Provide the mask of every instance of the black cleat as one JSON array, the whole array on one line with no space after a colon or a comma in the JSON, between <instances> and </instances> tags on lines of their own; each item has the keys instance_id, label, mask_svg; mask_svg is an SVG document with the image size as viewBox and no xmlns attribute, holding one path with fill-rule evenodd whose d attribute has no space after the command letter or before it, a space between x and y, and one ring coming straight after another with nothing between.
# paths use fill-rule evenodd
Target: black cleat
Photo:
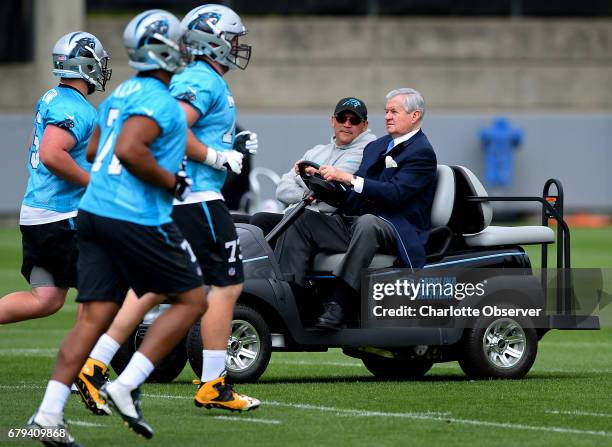
<instances>
[{"instance_id":1,"label":"black cleat","mask_svg":"<svg viewBox=\"0 0 612 447\"><path fill-rule=\"evenodd\" d=\"M31 438L42 442L44 446L53 447L81 447L69 433L66 421L60 416L36 411L32 417L28 421L25 428L28 432L34 434Z\"/></svg>"},{"instance_id":2,"label":"black cleat","mask_svg":"<svg viewBox=\"0 0 612 447\"><path fill-rule=\"evenodd\" d=\"M152 438L154 433L152 428L144 420L140 407L140 389L137 388L131 391L126 387L122 385L116 380L102 386L100 390L100 396L109 404L114 407L130 429L142 436L148 439Z\"/></svg>"}]
</instances>

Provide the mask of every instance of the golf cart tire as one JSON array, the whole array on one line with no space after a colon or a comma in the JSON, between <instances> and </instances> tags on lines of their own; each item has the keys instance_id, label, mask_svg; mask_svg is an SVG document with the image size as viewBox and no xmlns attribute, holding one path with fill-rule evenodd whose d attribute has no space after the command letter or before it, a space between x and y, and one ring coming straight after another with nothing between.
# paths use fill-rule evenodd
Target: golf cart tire
<instances>
[{"instance_id":1,"label":"golf cart tire","mask_svg":"<svg viewBox=\"0 0 612 447\"><path fill-rule=\"evenodd\" d=\"M474 379L521 379L527 374L534 362L537 354L538 336L530 319L521 317L509 317L481 316L475 322L474 327L465 329L463 343L463 353L459 360L460 367L468 377ZM513 304L497 304L497 308L516 309Z\"/></svg>"},{"instance_id":2,"label":"golf cart tire","mask_svg":"<svg viewBox=\"0 0 612 447\"><path fill-rule=\"evenodd\" d=\"M414 380L422 378L433 366L433 362L427 359L421 358L393 358L371 355L372 356L363 357L362 361L365 367L377 378L387 380Z\"/></svg>"},{"instance_id":3,"label":"golf cart tire","mask_svg":"<svg viewBox=\"0 0 612 447\"><path fill-rule=\"evenodd\" d=\"M226 364L226 375L235 383L247 382L254 382L264 373L270 361L272 348L272 341L270 331L264 319L257 311L250 307L242 304L237 304L234 310L232 325L232 331L228 345L228 360ZM187 339L187 354L190 365L196 375L201 378L202 364L202 352L203 348L199 321L190 329ZM251 352L255 352L255 358L245 358L241 353L241 346ZM247 362L243 368L236 368L236 362L231 359ZM236 345L232 349L232 342ZM244 340L248 342L243 345Z\"/></svg>"},{"instance_id":4,"label":"golf cart tire","mask_svg":"<svg viewBox=\"0 0 612 447\"><path fill-rule=\"evenodd\" d=\"M182 339L168 355L158 363L158 365L147 379L146 382L151 383L170 383L182 372L187 362L186 339ZM111 366L117 375L121 374L126 367L137 348L142 340L137 337L137 332L134 332L125 343L121 345L119 349L111 361Z\"/></svg>"}]
</instances>

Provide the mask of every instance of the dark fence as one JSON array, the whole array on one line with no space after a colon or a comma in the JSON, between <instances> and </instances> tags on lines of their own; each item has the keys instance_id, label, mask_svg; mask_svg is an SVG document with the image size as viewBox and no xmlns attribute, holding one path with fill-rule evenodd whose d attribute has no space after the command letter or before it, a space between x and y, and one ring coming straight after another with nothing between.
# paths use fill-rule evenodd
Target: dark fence
<instances>
[{"instance_id":1,"label":"dark fence","mask_svg":"<svg viewBox=\"0 0 612 447\"><path fill-rule=\"evenodd\" d=\"M264 2L255 2L251 0L221 0L216 2L231 7L243 14L255 15L409 15L460 16L539 16L543 17L578 16L612 16L612 0L594 0L583 2L572 0L558 0L553 2L548 0L399 0L304 0L297 2L282 0L268 0ZM154 8L163 8L175 11L181 10L186 11L207 2L200 0L86 0L89 11L102 11L112 9L133 9L138 10Z\"/></svg>"}]
</instances>

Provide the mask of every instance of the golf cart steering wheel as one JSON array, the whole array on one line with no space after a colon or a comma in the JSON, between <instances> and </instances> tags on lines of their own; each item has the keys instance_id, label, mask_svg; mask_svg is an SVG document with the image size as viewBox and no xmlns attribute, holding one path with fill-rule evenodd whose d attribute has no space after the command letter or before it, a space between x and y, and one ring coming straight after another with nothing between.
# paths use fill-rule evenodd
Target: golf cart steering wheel
<instances>
[{"instance_id":1,"label":"golf cart steering wheel","mask_svg":"<svg viewBox=\"0 0 612 447\"><path fill-rule=\"evenodd\" d=\"M317 170L320 168L320 164L307 160L303 160L298 163L298 168L299 174L302 179L308 185L308 183L313 176L312 176L306 172L306 167L311 167ZM323 180L323 177L319 173L315 173L314 176L319 178Z\"/></svg>"},{"instance_id":2,"label":"golf cart steering wheel","mask_svg":"<svg viewBox=\"0 0 612 447\"><path fill-rule=\"evenodd\" d=\"M311 161L303 160L298 163L298 170L300 176L308 188L313 192L316 199L327 203L332 206L337 207L343 203L349 190L347 186L340 182L336 181L326 181L318 172L313 175L306 174L306 168L311 167L318 170L320 165Z\"/></svg>"}]
</instances>

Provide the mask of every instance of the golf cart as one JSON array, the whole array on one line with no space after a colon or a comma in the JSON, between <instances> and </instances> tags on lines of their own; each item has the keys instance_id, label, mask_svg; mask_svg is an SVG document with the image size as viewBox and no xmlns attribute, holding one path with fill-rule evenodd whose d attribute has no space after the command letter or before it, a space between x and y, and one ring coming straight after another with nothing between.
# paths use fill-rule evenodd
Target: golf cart
<instances>
[{"instance_id":1,"label":"golf cart","mask_svg":"<svg viewBox=\"0 0 612 447\"><path fill-rule=\"evenodd\" d=\"M388 379L408 379L421 377L437 362L458 361L464 372L472 378L520 378L526 375L536 359L538 342L549 329L599 329L599 318L589 315L576 315L570 275L562 274L570 269L570 232L563 218L563 190L559 181L551 179L546 182L542 197L489 197L478 178L466 167L439 165L437 169L437 186L431 214L432 231L426 248L427 264L421 271L458 267L464 272L494 269L500 273L488 280L488 294L482 299L503 309L512 309L518 306L517 297L533 301L542 308L555 310L544 317L545 325L524 316L481 316L464 325L408 326L387 321L376 325L366 313L367 305L353 312L345 328L332 332L316 330L313 326L321 310L321 300L329 293L336 279L331 273L344 253L319 253L314 258L308 278L308 297L295 295L290 284L291 278L280 271L270 244L297 219L314 198L336 205L346 192L344 186L335 182L325 182L318 174L311 176L306 173L306 166L319 167L312 162L301 162L300 173L310 190L301 202L265 238L260 228L246 224L237 224L243 258L245 278L243 291L235 310L231 336L228 342L227 372L236 382L255 381L262 375L269 363L272 351L310 352L341 348L346 355L361 359L368 370L377 377ZM157 369L151 380L170 381L179 374L187 359L198 377L202 367L202 346L199 322L189 332L186 338ZM491 227L493 201L528 201L541 203L543 223L539 226ZM122 347L123 354L115 357L112 364L116 371L125 366L124 358L134 350L153 317L140 326L132 340ZM542 276L538 278L532 274L531 262L521 245L538 244L542 249ZM376 254L369 268L398 272L396 255ZM556 242L557 257L554 293L549 293L551 278L547 277L548 245ZM557 234L548 226L550 218L557 222ZM557 193L551 194L553 185Z\"/></svg>"}]
</instances>

